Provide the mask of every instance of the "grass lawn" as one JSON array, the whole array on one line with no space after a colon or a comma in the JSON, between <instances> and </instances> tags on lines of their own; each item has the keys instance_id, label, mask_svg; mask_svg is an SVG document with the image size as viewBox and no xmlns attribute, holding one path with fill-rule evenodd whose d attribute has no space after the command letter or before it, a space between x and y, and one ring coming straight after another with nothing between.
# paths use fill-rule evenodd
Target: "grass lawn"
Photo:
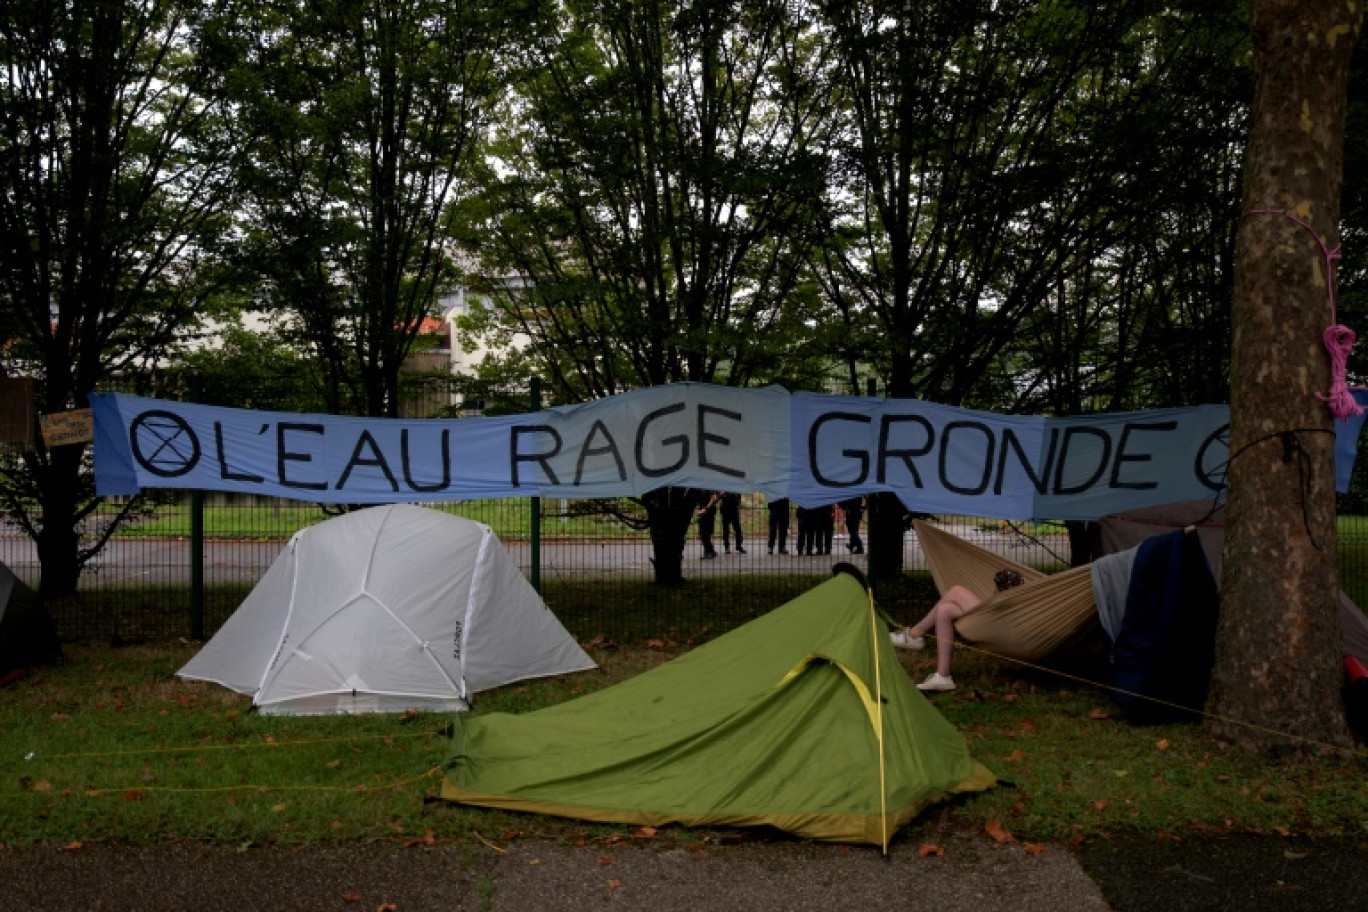
<instances>
[{"instance_id":1,"label":"grass lawn","mask_svg":"<svg viewBox=\"0 0 1368 912\"><path fill-rule=\"evenodd\" d=\"M66 662L8 685L0 705L0 725L8 733L0 757L0 845L193 840L238 846L365 840L499 842L516 834L562 838L618 838L632 829L429 802L449 743L443 732L450 719L440 715L274 718L249 713L247 700L217 685L180 681L173 674L195 651L193 644L162 643L116 648L104 645L70 645ZM1138 727L1125 723L1105 693L1084 683L967 651L956 662L957 692L934 696L934 703L967 738L972 754L1010 784L933 808L903 831L899 839L934 839L948 831L1004 829L1021 841L1063 843L1126 832L1182 836L1230 831L1340 836L1368 843L1368 799L1363 758L1332 752L1311 758L1259 761L1213 740L1196 724ZM602 688L666 661L687 646L663 638L632 645L588 644L602 670L506 687L479 697L474 712L528 711ZM934 663L930 652L899 654L908 674L919 681ZM667 827L657 838L696 841L707 833Z\"/></svg>"}]
</instances>

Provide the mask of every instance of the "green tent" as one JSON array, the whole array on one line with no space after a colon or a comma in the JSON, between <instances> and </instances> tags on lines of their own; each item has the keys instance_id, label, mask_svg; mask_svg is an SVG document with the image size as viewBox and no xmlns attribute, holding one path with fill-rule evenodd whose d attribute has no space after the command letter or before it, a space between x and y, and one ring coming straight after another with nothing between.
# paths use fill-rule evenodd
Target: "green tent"
<instances>
[{"instance_id":1,"label":"green tent","mask_svg":"<svg viewBox=\"0 0 1368 912\"><path fill-rule=\"evenodd\" d=\"M677 659L604 691L524 715L492 714L456 718L454 742L440 794L459 803L539 812L596 821L652 825L771 825L808 838L886 845L891 834L930 804L956 793L991 787L994 775L970 757L964 740L911 683L890 646L887 620L855 575L841 573L772 612Z\"/></svg>"}]
</instances>

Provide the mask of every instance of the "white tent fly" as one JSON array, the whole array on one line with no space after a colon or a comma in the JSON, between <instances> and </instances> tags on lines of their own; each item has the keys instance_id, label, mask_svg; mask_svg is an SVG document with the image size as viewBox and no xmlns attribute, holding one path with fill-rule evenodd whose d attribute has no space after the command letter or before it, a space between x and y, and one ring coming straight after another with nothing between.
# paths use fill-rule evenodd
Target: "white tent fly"
<instances>
[{"instance_id":1,"label":"white tent fly","mask_svg":"<svg viewBox=\"0 0 1368 912\"><path fill-rule=\"evenodd\" d=\"M215 682L250 696L263 714L297 715L405 711L464 711L470 695L516 681L596 668L524 577L491 528L481 523L412 505L389 505L351 512L297 532L235 613L178 674L182 678Z\"/></svg>"}]
</instances>

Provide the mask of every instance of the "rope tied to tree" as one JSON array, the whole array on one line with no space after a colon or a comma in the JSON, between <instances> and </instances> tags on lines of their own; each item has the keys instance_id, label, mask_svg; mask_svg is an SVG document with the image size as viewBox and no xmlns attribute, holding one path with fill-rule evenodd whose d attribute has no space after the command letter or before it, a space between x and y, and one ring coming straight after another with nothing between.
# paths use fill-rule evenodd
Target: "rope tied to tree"
<instances>
[{"instance_id":1,"label":"rope tied to tree","mask_svg":"<svg viewBox=\"0 0 1368 912\"><path fill-rule=\"evenodd\" d=\"M1339 248L1330 249L1312 226L1302 219L1284 210L1260 209L1248 211L1245 215L1258 214L1279 215L1303 228L1316 240L1325 262L1328 299L1331 325L1323 332L1323 342L1329 357L1332 375L1331 387L1327 393L1316 392L1317 398L1326 403L1336 420L1347 420L1362 413L1363 409L1352 396L1346 378L1347 362L1357 336L1352 329L1337 323L1335 280L1335 264L1340 258Z\"/></svg>"}]
</instances>

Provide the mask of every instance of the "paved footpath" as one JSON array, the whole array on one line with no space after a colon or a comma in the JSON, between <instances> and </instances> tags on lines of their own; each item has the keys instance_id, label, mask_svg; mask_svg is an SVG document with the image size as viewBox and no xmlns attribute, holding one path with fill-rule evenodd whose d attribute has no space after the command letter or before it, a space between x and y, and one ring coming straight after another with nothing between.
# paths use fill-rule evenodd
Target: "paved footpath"
<instances>
[{"instance_id":1,"label":"paved footpath","mask_svg":"<svg viewBox=\"0 0 1368 912\"><path fill-rule=\"evenodd\" d=\"M1343 843L1309 843L1280 838L1248 837L1211 840L1096 840L1071 851L1053 846L1033 854L1018 844L999 845L975 835L944 838L944 854L924 856L913 841L896 842L887 858L876 849L753 838L734 845L691 844L682 839L575 846L557 842L521 839L499 847L438 845L406 848L386 843L293 849L217 849L184 843L144 848L0 849L0 909L30 912L86 912L92 910L247 912L254 910L365 910L369 912L549 912L590 910L795 912L891 909L936 912L1145 912L1219 910L1286 912L1368 909L1368 855Z\"/></svg>"}]
</instances>

